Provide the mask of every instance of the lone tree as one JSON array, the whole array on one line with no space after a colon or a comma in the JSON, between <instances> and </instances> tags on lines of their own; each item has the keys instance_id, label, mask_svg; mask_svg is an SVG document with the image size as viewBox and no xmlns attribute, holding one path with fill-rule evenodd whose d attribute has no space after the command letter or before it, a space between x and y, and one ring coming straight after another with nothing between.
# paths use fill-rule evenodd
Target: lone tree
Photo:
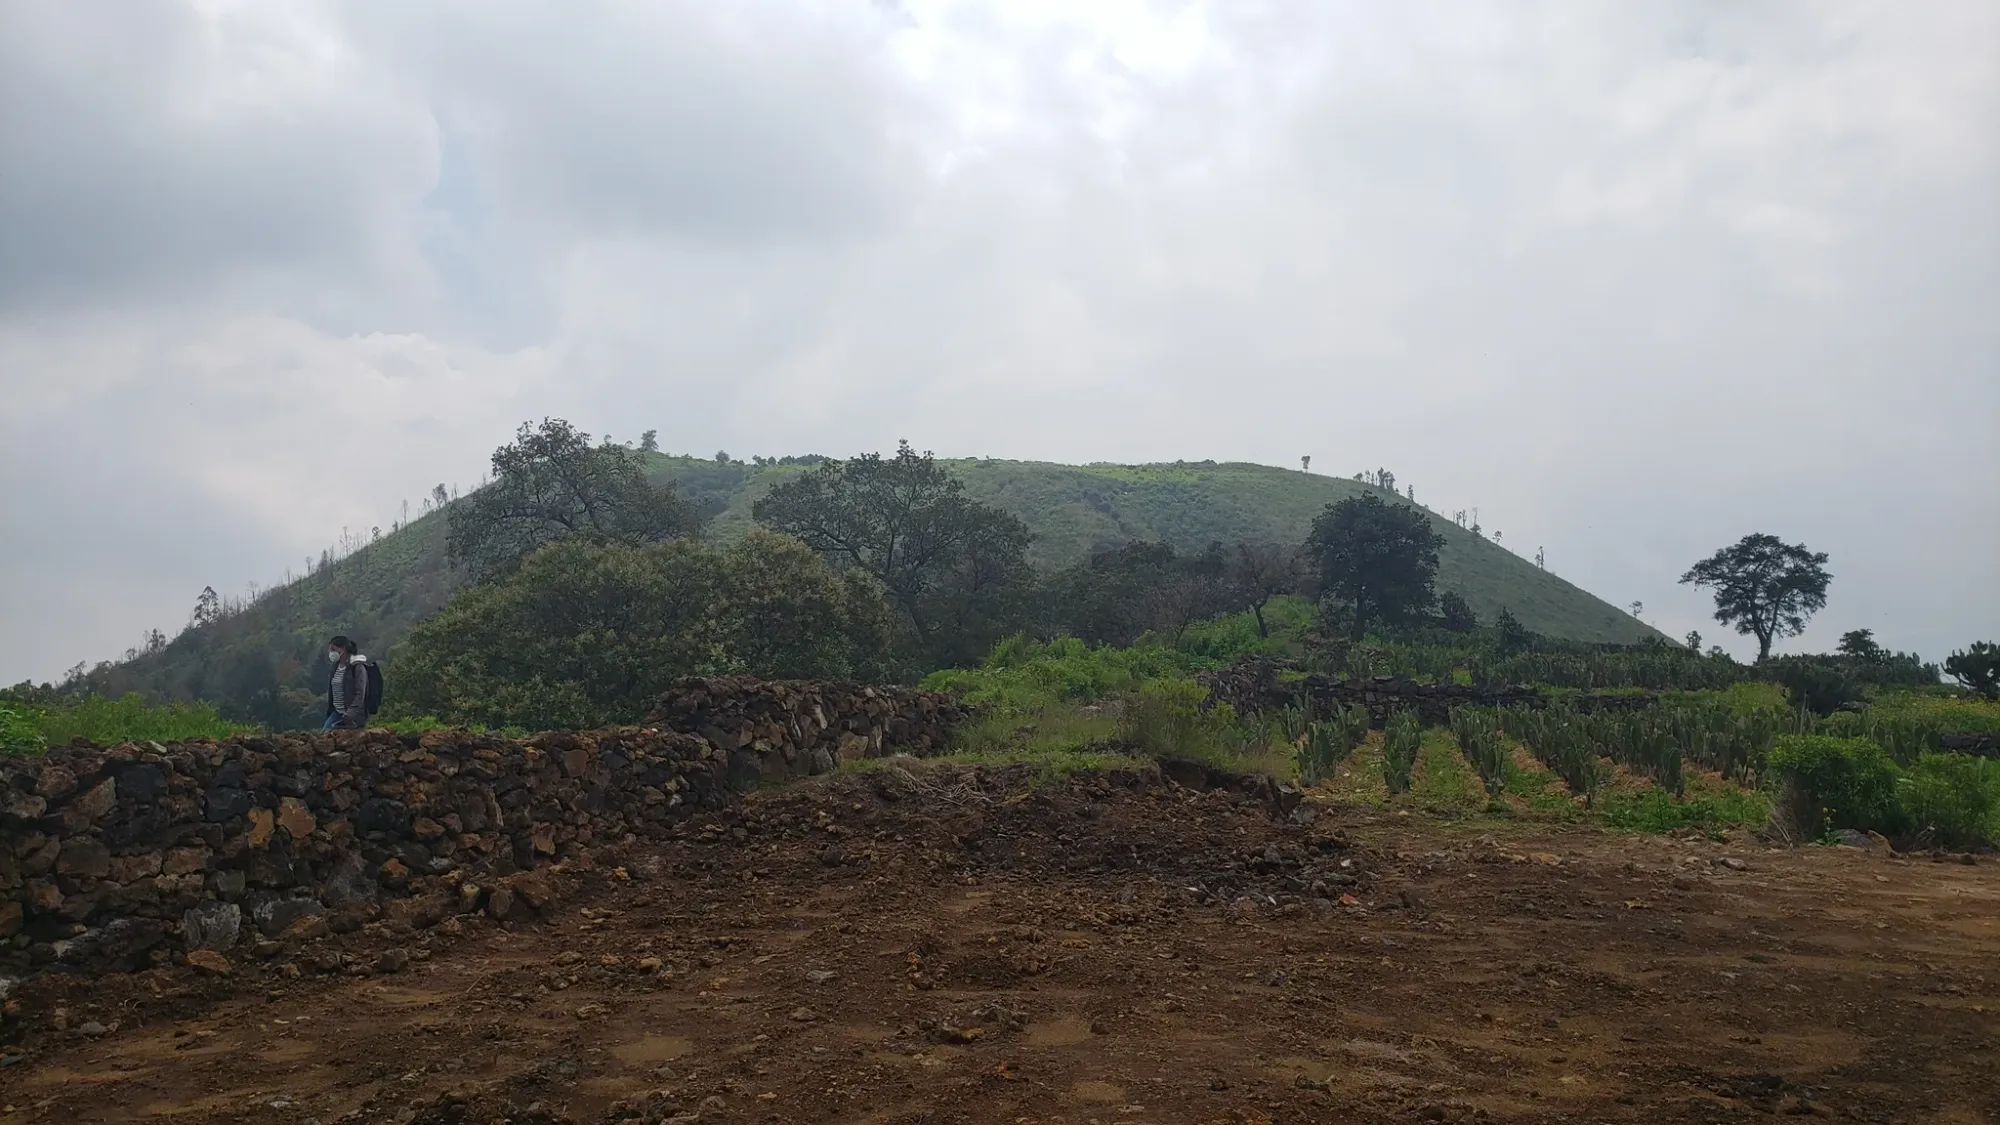
<instances>
[{"instance_id":1,"label":"lone tree","mask_svg":"<svg viewBox=\"0 0 2000 1125\"><path fill-rule=\"evenodd\" d=\"M1229 581L1238 599L1247 604L1255 619L1260 639L1269 636L1263 611L1272 598L1297 592L1303 583L1304 566L1298 548L1284 545L1240 543L1230 566Z\"/></svg>"},{"instance_id":2,"label":"lone tree","mask_svg":"<svg viewBox=\"0 0 2000 1125\"><path fill-rule=\"evenodd\" d=\"M1803 545L1787 544L1768 534L1752 534L1698 563L1680 578L1680 583L1713 589L1716 606L1715 619L1745 635L1755 635L1759 642L1759 662L1768 658L1773 639L1801 634L1809 617L1825 606L1831 575L1825 568L1828 554L1812 552Z\"/></svg>"},{"instance_id":3,"label":"lone tree","mask_svg":"<svg viewBox=\"0 0 2000 1125\"><path fill-rule=\"evenodd\" d=\"M1479 627L1479 619L1471 606L1462 596L1455 592L1446 592L1439 597L1439 615L1445 628L1453 632L1464 633L1473 631Z\"/></svg>"},{"instance_id":4,"label":"lone tree","mask_svg":"<svg viewBox=\"0 0 2000 1125\"><path fill-rule=\"evenodd\" d=\"M700 528L700 516L671 486L655 487L646 480L636 452L607 443L592 446L589 436L562 419L545 419L538 428L523 422L513 442L496 450L492 457L494 482L451 505L448 550L451 558L468 564L482 581L513 571L524 556L547 543L572 539L600 546L638 546L691 534Z\"/></svg>"},{"instance_id":5,"label":"lone tree","mask_svg":"<svg viewBox=\"0 0 2000 1125\"><path fill-rule=\"evenodd\" d=\"M893 458L871 453L842 462L832 461L776 486L752 507L757 522L800 539L839 569L859 569L878 581L928 659L940 664L977 657L1008 624L1009 599L1029 573L1025 554L1031 534L1019 517L965 497L962 485L927 452L919 455L904 441Z\"/></svg>"},{"instance_id":6,"label":"lone tree","mask_svg":"<svg viewBox=\"0 0 2000 1125\"><path fill-rule=\"evenodd\" d=\"M1318 570L1320 592L1351 607L1353 637L1362 638L1370 624L1397 621L1428 610L1435 598L1434 583L1443 536L1436 532L1426 515L1402 504L1385 504L1379 495L1370 493L1328 506L1315 520L1304 549Z\"/></svg>"},{"instance_id":7,"label":"lone tree","mask_svg":"<svg viewBox=\"0 0 2000 1125\"><path fill-rule=\"evenodd\" d=\"M1871 629L1863 628L1850 631L1843 634L1837 647L1838 654L1863 662L1876 662L1885 658L1889 653L1874 639Z\"/></svg>"}]
</instances>

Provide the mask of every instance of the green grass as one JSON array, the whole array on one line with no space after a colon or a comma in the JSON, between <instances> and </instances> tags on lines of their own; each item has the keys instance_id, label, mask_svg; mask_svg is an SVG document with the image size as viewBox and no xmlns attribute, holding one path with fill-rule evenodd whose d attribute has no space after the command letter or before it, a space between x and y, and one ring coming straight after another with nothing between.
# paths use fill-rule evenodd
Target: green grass
<instances>
[{"instance_id":1,"label":"green grass","mask_svg":"<svg viewBox=\"0 0 2000 1125\"><path fill-rule=\"evenodd\" d=\"M1899 692L1878 696L1868 707L1868 713L1882 718L1921 722L1943 732L2000 734L2000 702L1968 697L1951 698L1919 693Z\"/></svg>"},{"instance_id":2,"label":"green grass","mask_svg":"<svg viewBox=\"0 0 2000 1125\"><path fill-rule=\"evenodd\" d=\"M1532 819L1569 821L1578 819L1585 813L1582 805L1564 788L1559 788L1559 777L1538 764L1525 767L1510 757L1506 769L1505 796L1519 802Z\"/></svg>"},{"instance_id":3,"label":"green grass","mask_svg":"<svg viewBox=\"0 0 2000 1125\"><path fill-rule=\"evenodd\" d=\"M1679 801L1655 786L1626 790L1607 789L1600 802L1602 822L1611 828L1644 833L1659 833L1687 829L1703 830L1713 834L1732 827L1753 831L1761 829L1769 820L1770 802L1761 792L1703 778L1691 781L1686 799Z\"/></svg>"},{"instance_id":4,"label":"green grass","mask_svg":"<svg viewBox=\"0 0 2000 1125\"><path fill-rule=\"evenodd\" d=\"M1030 766L1039 782L1051 781L1079 773L1146 769L1153 765L1149 760L1106 750L1062 749L1030 744L979 751L962 751L923 758L921 762L1000 767L1007 766ZM897 763L897 758L857 759L842 763L836 770L837 774L867 773Z\"/></svg>"},{"instance_id":5,"label":"green grass","mask_svg":"<svg viewBox=\"0 0 2000 1125\"><path fill-rule=\"evenodd\" d=\"M1431 729L1424 732L1410 797L1417 806L1431 813L1449 816L1471 816L1485 811L1489 804L1488 794L1478 775L1464 757L1449 731Z\"/></svg>"},{"instance_id":6,"label":"green grass","mask_svg":"<svg viewBox=\"0 0 2000 1125\"><path fill-rule=\"evenodd\" d=\"M1112 698L1135 690L1148 681L1184 676L1190 665L1184 654L1162 645L1148 644L1122 649L1108 646L1095 648L1069 637L1042 644L1016 637L999 645L978 668L945 670L931 674L921 684L928 690L949 691L976 705L1009 714L1028 714L1060 703L1086 703Z\"/></svg>"},{"instance_id":7,"label":"green grass","mask_svg":"<svg viewBox=\"0 0 2000 1125\"><path fill-rule=\"evenodd\" d=\"M925 760L971 765L1029 765L1044 780L1087 771L1144 768L1148 760L1125 752L1118 741L1120 724L1116 717L1072 703L1049 703L1029 713L991 713L959 732L949 753ZM881 767L887 759L865 759L841 763L842 772L863 772Z\"/></svg>"},{"instance_id":8,"label":"green grass","mask_svg":"<svg viewBox=\"0 0 2000 1125\"><path fill-rule=\"evenodd\" d=\"M114 699L97 696L86 696L72 703L54 704L37 709L31 718L48 746L60 746L78 740L109 746L125 742L156 741L161 743L205 738L218 739L255 731L255 726L223 720L213 705L202 703L149 704L135 693Z\"/></svg>"}]
</instances>

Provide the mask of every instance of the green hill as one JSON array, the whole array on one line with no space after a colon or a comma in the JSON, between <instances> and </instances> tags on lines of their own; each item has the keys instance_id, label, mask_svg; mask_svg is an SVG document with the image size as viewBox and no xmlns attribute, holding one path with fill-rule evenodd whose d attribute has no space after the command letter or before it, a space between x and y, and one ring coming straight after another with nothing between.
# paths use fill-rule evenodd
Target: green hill
<instances>
[{"instance_id":1,"label":"green hill","mask_svg":"<svg viewBox=\"0 0 2000 1125\"><path fill-rule=\"evenodd\" d=\"M93 674L92 687L112 693L134 690L166 699L213 699L275 726L292 724L316 708L316 657L328 634L345 631L378 656L389 652L418 620L439 609L464 579L445 563L446 516L435 512L302 579L270 591L242 612L176 638L162 650ZM1164 541L1179 550L1199 550L1211 542L1298 542L1324 507L1372 488L1358 481L1243 463L1071 466L1036 462L970 460L947 462L972 496L1018 514L1036 535L1030 555L1038 567L1054 568L1085 560L1092 552L1136 539ZM1484 620L1508 608L1529 628L1555 637L1632 644L1657 632L1591 594L1434 513L1431 520L1445 537L1438 587L1461 594ZM709 535L726 540L751 526L751 505L775 483L805 468L649 455L651 476L673 482L711 518Z\"/></svg>"},{"instance_id":2,"label":"green hill","mask_svg":"<svg viewBox=\"0 0 2000 1125\"><path fill-rule=\"evenodd\" d=\"M1107 465L1071 466L1039 462L966 460L944 462L964 481L968 495L1018 514L1035 533L1030 557L1038 567L1055 568L1085 560L1092 552L1135 540L1161 540L1182 551L1200 550L1212 542L1300 542L1325 506L1377 489L1358 481L1246 463L1187 463L1140 466ZM1428 513L1446 541L1440 556L1439 589L1459 592L1485 621L1507 608L1533 631L1574 640L1630 644L1659 633L1621 610L1440 515ZM709 501L713 535L728 536L750 526L750 506L776 481L802 468L743 468L739 477L715 463L668 458L663 474L680 481L685 492Z\"/></svg>"}]
</instances>

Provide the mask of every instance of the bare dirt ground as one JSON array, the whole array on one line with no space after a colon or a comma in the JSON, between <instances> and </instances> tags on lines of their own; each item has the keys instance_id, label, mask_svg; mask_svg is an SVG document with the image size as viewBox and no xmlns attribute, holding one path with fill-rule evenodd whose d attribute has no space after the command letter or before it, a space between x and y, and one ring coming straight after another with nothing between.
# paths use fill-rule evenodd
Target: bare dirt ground
<instances>
[{"instance_id":1,"label":"bare dirt ground","mask_svg":"<svg viewBox=\"0 0 2000 1125\"><path fill-rule=\"evenodd\" d=\"M894 768L761 794L742 808L579 872L536 924L462 918L425 931L381 923L215 976L184 966L90 983L36 978L14 991L15 1024L29 1026L0 1067L0 1122L516 1123L715 1122L1732 1122L1779 1114L1874 1122L2000 1121L2000 862L1923 859L1514 826L1469 828L1358 807L1322 807L1309 824L1240 793L1183 788L1154 775L1090 775L1034 786L1021 769Z\"/></svg>"}]
</instances>

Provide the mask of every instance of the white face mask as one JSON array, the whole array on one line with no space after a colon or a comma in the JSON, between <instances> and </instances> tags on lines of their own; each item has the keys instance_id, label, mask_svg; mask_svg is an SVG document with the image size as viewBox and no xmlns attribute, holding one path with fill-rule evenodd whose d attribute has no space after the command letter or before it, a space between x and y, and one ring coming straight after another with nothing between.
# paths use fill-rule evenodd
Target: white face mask
<instances>
[{"instance_id":1,"label":"white face mask","mask_svg":"<svg viewBox=\"0 0 2000 1125\"><path fill-rule=\"evenodd\" d=\"M341 661L343 655L339 650L328 651L328 657L331 664L338 665Z\"/></svg>"}]
</instances>

